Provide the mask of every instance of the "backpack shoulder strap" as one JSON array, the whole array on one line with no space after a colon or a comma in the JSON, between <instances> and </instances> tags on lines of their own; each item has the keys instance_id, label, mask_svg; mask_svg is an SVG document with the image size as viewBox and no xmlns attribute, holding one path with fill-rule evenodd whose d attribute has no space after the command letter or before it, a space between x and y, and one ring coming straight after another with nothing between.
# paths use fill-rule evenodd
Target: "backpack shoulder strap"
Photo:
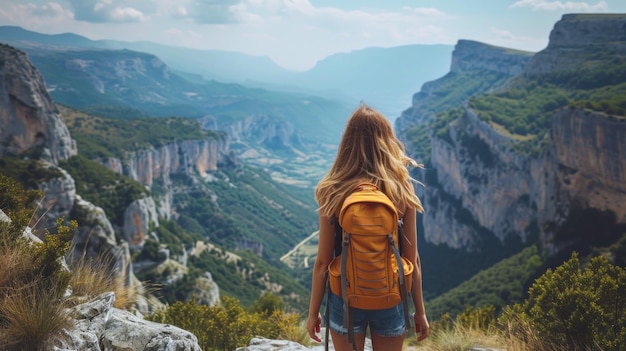
<instances>
[{"instance_id":1,"label":"backpack shoulder strap","mask_svg":"<svg viewBox=\"0 0 626 351\"><path fill-rule=\"evenodd\" d=\"M342 251L342 231L343 231L340 225L337 217L333 217L332 220L334 223L335 232L334 241L334 257L336 257L340 255Z\"/></svg>"}]
</instances>

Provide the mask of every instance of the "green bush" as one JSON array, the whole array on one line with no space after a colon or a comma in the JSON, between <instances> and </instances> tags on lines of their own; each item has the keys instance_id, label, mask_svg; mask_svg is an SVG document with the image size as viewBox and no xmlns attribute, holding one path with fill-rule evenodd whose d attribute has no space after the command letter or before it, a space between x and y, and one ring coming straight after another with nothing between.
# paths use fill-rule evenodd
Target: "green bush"
<instances>
[{"instance_id":1,"label":"green bush","mask_svg":"<svg viewBox=\"0 0 626 351\"><path fill-rule=\"evenodd\" d=\"M0 173L0 208L11 220L10 222L0 221L0 350L49 350L53 339L58 336L62 329L71 326L66 310L60 301L69 284L70 273L63 268L60 260L67 254L73 232L78 225L74 222L64 225L62 217L57 220L55 234L46 229L42 231L37 228L36 203L41 197L41 191L24 190L18 182ZM32 242L21 235L32 221L33 232L43 239L43 242Z\"/></svg>"},{"instance_id":2,"label":"green bush","mask_svg":"<svg viewBox=\"0 0 626 351\"><path fill-rule=\"evenodd\" d=\"M218 350L234 350L239 347L247 346L253 336L262 336L269 338L289 337L291 329L297 320L297 315L284 313L280 310L276 310L269 315L264 313L246 312L235 298L223 297L221 306L210 306L196 303L194 298L184 302L178 301L163 311L158 312L148 318L152 321L171 324L191 332L197 336L200 347L205 351Z\"/></svg>"},{"instance_id":3,"label":"green bush","mask_svg":"<svg viewBox=\"0 0 626 351\"><path fill-rule=\"evenodd\" d=\"M511 321L520 320L531 328L542 342L554 348L562 347L568 350L591 350L618 351L626 344L626 272L626 268L612 265L604 256L593 257L585 268L581 270L578 255L574 252L570 259L554 270L549 270L535 281L529 290L529 298L523 303L507 308L498 323L511 325Z\"/></svg>"}]
</instances>

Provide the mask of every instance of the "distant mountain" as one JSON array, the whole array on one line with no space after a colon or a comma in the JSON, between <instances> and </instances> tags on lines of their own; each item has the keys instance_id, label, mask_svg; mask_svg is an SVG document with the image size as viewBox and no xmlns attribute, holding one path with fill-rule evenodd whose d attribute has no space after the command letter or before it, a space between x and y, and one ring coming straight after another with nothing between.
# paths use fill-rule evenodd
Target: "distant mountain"
<instances>
[{"instance_id":1,"label":"distant mountain","mask_svg":"<svg viewBox=\"0 0 626 351\"><path fill-rule=\"evenodd\" d=\"M13 26L0 26L0 41L22 49L26 51L35 47L42 47L48 49L86 48L91 49L126 49L154 54L175 70L183 71L201 74L205 79L226 82L242 82L250 79L264 81L270 77L279 77L291 72L278 66L267 57L249 55L240 53L215 50L199 50L181 47L162 45L150 42L129 42L110 40L91 40L82 36L70 33L60 34L41 34Z\"/></svg>"},{"instance_id":2,"label":"distant mountain","mask_svg":"<svg viewBox=\"0 0 626 351\"><path fill-rule=\"evenodd\" d=\"M389 119L393 119L399 116L401 112L411 101L411 95L420 88L423 83L437 78L445 74L450 68L450 59L453 48L451 45L409 45L389 48L370 48L332 55L322 60L312 69L297 76L299 84L318 91L341 92L356 103L362 100L385 113Z\"/></svg>"},{"instance_id":3,"label":"distant mountain","mask_svg":"<svg viewBox=\"0 0 626 351\"><path fill-rule=\"evenodd\" d=\"M411 45L387 48L370 48L332 55L322 60L311 70L304 72L294 72L281 68L267 57L253 56L239 53L214 50L200 50L162 45L150 42L128 42L109 40L99 40L95 41L73 34L45 35L25 30L18 27L0 26L0 41L28 51L36 47L44 47L50 49L63 49L71 46L79 48L124 49L149 53L156 55L174 71L198 74L206 79L224 82L239 83L252 87L258 87L282 91L311 93L336 99L340 98L353 106L363 101L379 109L391 119L399 116L404 106L410 103L412 94L425 82L439 77L449 70L452 45Z\"/></svg>"}]
</instances>

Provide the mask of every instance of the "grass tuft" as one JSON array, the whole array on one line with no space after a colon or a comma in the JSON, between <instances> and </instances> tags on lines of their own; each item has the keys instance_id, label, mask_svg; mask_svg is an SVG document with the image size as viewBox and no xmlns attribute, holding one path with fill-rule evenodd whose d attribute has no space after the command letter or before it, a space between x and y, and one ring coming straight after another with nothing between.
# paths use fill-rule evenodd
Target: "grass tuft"
<instances>
[{"instance_id":1,"label":"grass tuft","mask_svg":"<svg viewBox=\"0 0 626 351\"><path fill-rule=\"evenodd\" d=\"M10 295L5 297L0 304L0 315L3 321L3 325L0 331L0 349L9 351L16 350L26 350L41 351L51 349L53 340L60 335L61 331L72 326L72 322L63 306L58 299L61 293L48 291L49 284L39 284L42 282L36 282L30 286L16 290Z\"/></svg>"}]
</instances>

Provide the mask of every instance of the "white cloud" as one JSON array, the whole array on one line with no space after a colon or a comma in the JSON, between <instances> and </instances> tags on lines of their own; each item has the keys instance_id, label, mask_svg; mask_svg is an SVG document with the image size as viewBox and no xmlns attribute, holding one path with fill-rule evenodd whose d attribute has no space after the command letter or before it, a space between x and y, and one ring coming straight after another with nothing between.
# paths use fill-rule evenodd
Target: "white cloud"
<instances>
[{"instance_id":1,"label":"white cloud","mask_svg":"<svg viewBox=\"0 0 626 351\"><path fill-rule=\"evenodd\" d=\"M134 22L141 22L147 20L146 11L153 11L154 5L147 1L133 1L134 7L125 6L123 0L70 0L75 12L75 19L82 21L96 23L100 23L113 22L117 23Z\"/></svg>"},{"instance_id":2,"label":"white cloud","mask_svg":"<svg viewBox=\"0 0 626 351\"><path fill-rule=\"evenodd\" d=\"M145 17L143 13L133 8L125 7L126 8L116 7L109 12L109 17L112 21L117 22L140 22L145 20Z\"/></svg>"},{"instance_id":3,"label":"white cloud","mask_svg":"<svg viewBox=\"0 0 626 351\"><path fill-rule=\"evenodd\" d=\"M37 5L32 3L24 4L4 4L0 8L0 23L22 26L26 23L30 29L37 30L46 27L53 26L56 24L61 24L73 21L73 13L65 9L59 4L55 2L49 2L41 5Z\"/></svg>"},{"instance_id":4,"label":"white cloud","mask_svg":"<svg viewBox=\"0 0 626 351\"><path fill-rule=\"evenodd\" d=\"M535 11L561 11L584 12L588 13L591 12L604 12L608 11L608 5L604 0L592 5L586 2L576 2L568 1L564 2L558 1L532 0L520 0L509 6L513 8L518 7L528 7Z\"/></svg>"}]
</instances>

